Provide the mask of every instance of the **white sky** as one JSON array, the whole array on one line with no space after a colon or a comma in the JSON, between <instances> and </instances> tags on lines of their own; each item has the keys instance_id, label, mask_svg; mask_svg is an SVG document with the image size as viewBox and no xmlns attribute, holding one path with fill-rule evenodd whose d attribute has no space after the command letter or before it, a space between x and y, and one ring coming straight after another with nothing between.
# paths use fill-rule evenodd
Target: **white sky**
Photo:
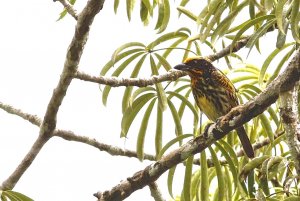
<instances>
[{"instance_id":1,"label":"white sky","mask_svg":"<svg viewBox=\"0 0 300 201\"><path fill-rule=\"evenodd\" d=\"M67 17L61 21L55 22L62 8L59 2L32 0L27 1L2 1L0 9L1 28L0 35L1 44L0 49L0 101L21 109L26 112L42 117L45 111L53 90L56 85L63 67L66 51L73 35L75 22L72 17ZM14 189L27 195L36 200L48 201L73 200L95 200L92 194L100 190L108 190L137 171L143 169L150 163L146 161L142 163L136 159L123 157L113 157L92 147L82 144L67 141L57 138L53 138L46 145ZM61 107L59 111L57 128L71 130L79 134L94 137L100 141L134 150L136 133L132 132L126 142L119 138L121 115L121 98L116 88L111 94L106 109L101 103L101 92L96 84L73 80ZM80 65L79 69L93 75L98 75L102 67L109 59L114 49L125 42L138 41L143 42L150 41L157 37L151 26L144 28L139 19L135 19L133 23L128 23L124 5L118 9L122 12L115 16L113 12L112 1L106 1L102 10L94 22ZM0 182L6 179L16 167L27 152L38 135L38 128L17 117L0 110L0 151L1 155L0 166ZM152 200L149 190L145 188L134 193L126 200ZM159 178L159 185L163 190L164 197L168 198L166 187L166 176ZM170 26L169 31L175 31L179 21L174 21ZM86 1L79 1L76 7L80 10ZM153 152L152 142L150 148L146 147L146 151ZM176 190L181 189L181 181ZM137 14L132 18L139 18ZM182 179L176 176L177 181ZM185 21L185 25L191 21ZM174 65L178 61L170 63ZM168 129L173 131L173 127Z\"/></svg>"}]
</instances>

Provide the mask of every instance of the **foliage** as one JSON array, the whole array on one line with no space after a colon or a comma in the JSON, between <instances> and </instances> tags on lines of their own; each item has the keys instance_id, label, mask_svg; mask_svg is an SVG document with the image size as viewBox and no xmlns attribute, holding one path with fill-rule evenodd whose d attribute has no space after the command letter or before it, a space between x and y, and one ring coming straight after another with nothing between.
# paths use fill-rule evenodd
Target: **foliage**
<instances>
[{"instance_id":1,"label":"foliage","mask_svg":"<svg viewBox=\"0 0 300 201\"><path fill-rule=\"evenodd\" d=\"M8 190L6 191L1 191L0 190L1 200L6 201L32 201L34 200L21 193L14 191Z\"/></svg>"},{"instance_id":2,"label":"foliage","mask_svg":"<svg viewBox=\"0 0 300 201\"><path fill-rule=\"evenodd\" d=\"M277 77L296 48L300 40L299 31L299 1L285 0L274 1L270 0L210 0L196 13L188 6L196 1L182 0L177 7L180 18L186 17L193 22L197 33L192 32L192 27L184 27L172 32L164 33L171 19L172 4L167 0L141 0L137 6L135 0L126 0L126 11L128 20L131 20L135 8L139 6L140 18L144 25L148 25L151 19L156 19L156 24L154 28L158 31L158 37L148 44L140 42L129 42L116 49L111 58L101 70L100 75L119 76L129 71L131 78L135 78L143 73L143 77L162 74L172 69L169 58L174 51L184 60L191 53L201 55L202 49L209 47L210 51L214 53L229 45L233 45L242 39L247 39L248 57L255 46L257 52L261 51L260 44L263 36L271 32L277 32L277 40L270 46L270 54L260 66L244 63L245 55L237 53L232 53L224 57L229 69L222 69L231 79L239 91L240 103L246 102L262 92L267 85ZM250 121L246 126L250 138L253 143L264 139L270 139L271 143L256 151L256 158L252 160L237 155L240 145L236 136L232 134L228 135L226 139L221 140L204 152L199 155L200 166L196 165L192 156L185 163L185 175L181 194L177 193L176 199L172 189L173 180L176 176L176 166L170 169L168 175L168 187L170 195L176 200L255 200L299 200L299 192L297 188L299 180L294 172L294 166L284 140L284 135L279 135L283 130L279 115L278 107L275 103L267 111ZM143 160L145 140L151 115L157 120L151 127L155 127L154 136L154 142L155 152L158 159L175 144L181 145L184 139L192 138L198 135L199 113L193 101L188 79L182 78L172 84L159 83L152 87L139 88L133 87L127 87L124 91L122 101L122 108L123 118L121 124L121 138L128 135L134 121L140 124L137 140L136 149L139 159ZM175 136L169 138L167 143L163 143L164 127L172 126L162 124L167 115L172 116ZM111 86L105 86L102 92L102 102L106 106L111 90ZM181 121L185 112L192 115L193 122ZM114 0L114 10L117 14L119 6L119 0ZM183 125L192 128L192 132L186 134L183 129ZM232 65L235 61L243 62L241 66ZM143 113L140 122L137 117L139 113ZM217 182L217 188L213 187Z\"/></svg>"}]
</instances>

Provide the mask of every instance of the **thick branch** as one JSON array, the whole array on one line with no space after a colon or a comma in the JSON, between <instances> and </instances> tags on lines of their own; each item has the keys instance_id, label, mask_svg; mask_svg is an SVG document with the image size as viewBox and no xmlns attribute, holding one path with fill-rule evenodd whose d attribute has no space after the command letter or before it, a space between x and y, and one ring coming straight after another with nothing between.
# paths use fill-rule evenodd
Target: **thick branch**
<instances>
[{"instance_id":1,"label":"thick branch","mask_svg":"<svg viewBox=\"0 0 300 201\"><path fill-rule=\"evenodd\" d=\"M92 23L96 14L102 9L104 1L96 0L90 0L87 4L78 18L77 24L75 28L75 33L67 52L64 68L57 86L54 90L51 98L48 104L47 108L42 124L41 124L39 136L29 151L19 165L14 171L2 184L0 189L5 190L14 188L14 187L18 181L33 161L45 143L51 138L52 134L56 127L56 118L58 110L74 75L77 70L78 66L84 47L86 43L89 32L90 26Z\"/></svg>"},{"instance_id":2,"label":"thick branch","mask_svg":"<svg viewBox=\"0 0 300 201\"><path fill-rule=\"evenodd\" d=\"M279 93L283 91L290 90L299 79L300 75L300 68L299 61L300 55L298 51L297 54L292 60L284 72L278 77L260 94L245 104L232 109L228 114L220 118L218 125L213 123L208 132L208 138L206 138L202 135L190 141L153 164L148 166L143 170L136 173L108 191L95 193L94 195L98 198L99 201L122 200L131 195L135 191L144 187L157 179L166 171L172 167L182 162L190 156L202 151L216 141L224 136L233 129L238 127L260 114L278 99Z\"/></svg>"},{"instance_id":3,"label":"thick branch","mask_svg":"<svg viewBox=\"0 0 300 201\"><path fill-rule=\"evenodd\" d=\"M285 92L280 93L280 113L284 127L286 131L286 141L290 151L292 161L294 162L297 175L300 175L300 143L298 140L299 131L298 126L298 92L299 86L297 82L293 89L290 90Z\"/></svg>"}]
</instances>

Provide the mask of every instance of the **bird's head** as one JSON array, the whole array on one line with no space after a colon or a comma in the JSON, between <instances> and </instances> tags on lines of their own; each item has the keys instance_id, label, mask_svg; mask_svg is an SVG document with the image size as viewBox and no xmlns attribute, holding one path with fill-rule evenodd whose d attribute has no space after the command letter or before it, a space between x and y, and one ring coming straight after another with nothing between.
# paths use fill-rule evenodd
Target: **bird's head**
<instances>
[{"instance_id":1,"label":"bird's head","mask_svg":"<svg viewBox=\"0 0 300 201\"><path fill-rule=\"evenodd\" d=\"M207 59L202 57L192 57L185 59L185 61L181 64L176 65L174 68L178 70L181 70L187 72L190 77L199 77L210 72L210 71L214 69L214 68L210 60Z\"/></svg>"}]
</instances>

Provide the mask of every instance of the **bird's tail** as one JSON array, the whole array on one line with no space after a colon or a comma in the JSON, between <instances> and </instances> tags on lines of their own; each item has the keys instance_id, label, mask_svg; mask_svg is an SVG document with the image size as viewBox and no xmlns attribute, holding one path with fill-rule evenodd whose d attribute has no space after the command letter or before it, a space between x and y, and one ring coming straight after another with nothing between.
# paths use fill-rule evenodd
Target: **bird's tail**
<instances>
[{"instance_id":1,"label":"bird's tail","mask_svg":"<svg viewBox=\"0 0 300 201\"><path fill-rule=\"evenodd\" d=\"M254 151L251 143L243 126L240 127L236 129L236 130L241 143L245 153L249 158L254 158Z\"/></svg>"}]
</instances>

